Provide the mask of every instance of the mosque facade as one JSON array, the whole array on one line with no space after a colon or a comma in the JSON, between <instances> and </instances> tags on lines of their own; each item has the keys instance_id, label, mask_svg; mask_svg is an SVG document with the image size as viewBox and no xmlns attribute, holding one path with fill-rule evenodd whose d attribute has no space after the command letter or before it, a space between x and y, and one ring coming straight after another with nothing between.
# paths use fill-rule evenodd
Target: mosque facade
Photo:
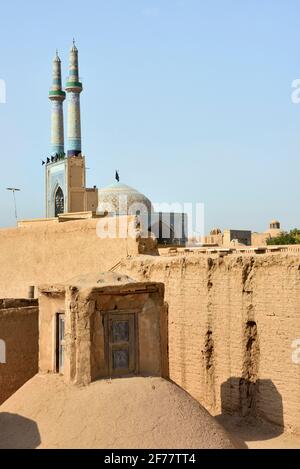
<instances>
[{"instance_id":1,"label":"mosque facade","mask_svg":"<svg viewBox=\"0 0 300 469\"><path fill-rule=\"evenodd\" d=\"M145 233L153 233L160 244L171 244L184 245L187 238L187 216L183 213L169 213L155 212L150 201L146 196L135 189L119 181L118 174L114 183L98 190L96 186L90 188L86 188L86 166L85 157L82 151L81 128L80 96L84 88L79 76L78 49L73 41L69 56L69 70L65 90L62 89L61 62L57 52L53 62L52 85L48 95L51 102L51 152L45 163L46 178L46 218L60 217L64 214L71 214L83 212L106 213L111 216L128 215L135 215L139 217ZM64 118L63 105L67 97L67 148L65 153L64 130Z\"/></svg>"}]
</instances>

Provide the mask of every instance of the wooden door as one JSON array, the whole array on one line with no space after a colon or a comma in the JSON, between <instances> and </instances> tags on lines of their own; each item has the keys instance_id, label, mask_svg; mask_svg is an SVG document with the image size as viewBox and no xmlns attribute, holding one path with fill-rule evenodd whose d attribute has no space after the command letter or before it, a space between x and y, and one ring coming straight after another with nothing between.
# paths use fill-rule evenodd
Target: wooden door
<instances>
[{"instance_id":1,"label":"wooden door","mask_svg":"<svg viewBox=\"0 0 300 469\"><path fill-rule=\"evenodd\" d=\"M135 323L136 319L134 313L109 313L108 316L107 332L108 340L108 365L109 375L112 377L133 374L136 372L136 327Z\"/></svg>"}]
</instances>

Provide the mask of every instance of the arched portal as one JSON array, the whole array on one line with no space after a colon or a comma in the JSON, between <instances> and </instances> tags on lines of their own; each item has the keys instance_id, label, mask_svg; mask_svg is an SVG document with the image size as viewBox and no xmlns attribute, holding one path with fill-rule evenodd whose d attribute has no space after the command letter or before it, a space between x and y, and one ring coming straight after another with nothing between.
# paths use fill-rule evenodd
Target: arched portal
<instances>
[{"instance_id":1,"label":"arched portal","mask_svg":"<svg viewBox=\"0 0 300 469\"><path fill-rule=\"evenodd\" d=\"M56 217L60 214L64 213L64 195L62 190L61 187L58 187L56 192L55 195L55 217Z\"/></svg>"}]
</instances>

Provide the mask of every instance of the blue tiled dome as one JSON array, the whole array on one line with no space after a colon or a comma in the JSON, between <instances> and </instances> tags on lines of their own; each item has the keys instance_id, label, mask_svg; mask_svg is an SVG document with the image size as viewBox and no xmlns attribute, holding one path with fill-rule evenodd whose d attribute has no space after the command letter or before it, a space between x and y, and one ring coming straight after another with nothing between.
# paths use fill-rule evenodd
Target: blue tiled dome
<instances>
[{"instance_id":1,"label":"blue tiled dome","mask_svg":"<svg viewBox=\"0 0 300 469\"><path fill-rule=\"evenodd\" d=\"M98 190L99 198L99 202L98 211L107 211L110 213L114 213L118 215L135 214L139 207L143 211L143 206L149 212L151 212L152 206L150 200L146 196L135 189L123 183L117 181L112 184L104 188Z\"/></svg>"}]
</instances>

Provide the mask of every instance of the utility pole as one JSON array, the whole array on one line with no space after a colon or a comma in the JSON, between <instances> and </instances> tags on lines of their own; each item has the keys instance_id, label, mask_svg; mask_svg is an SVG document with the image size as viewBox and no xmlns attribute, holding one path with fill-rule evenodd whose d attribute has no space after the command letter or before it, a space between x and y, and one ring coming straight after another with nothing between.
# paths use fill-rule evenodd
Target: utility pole
<instances>
[{"instance_id":1,"label":"utility pole","mask_svg":"<svg viewBox=\"0 0 300 469\"><path fill-rule=\"evenodd\" d=\"M21 190L17 188L6 188L6 190L11 191L13 194L14 204L15 216L16 220L18 219L17 214L17 208L16 201L15 192L19 192Z\"/></svg>"}]
</instances>

